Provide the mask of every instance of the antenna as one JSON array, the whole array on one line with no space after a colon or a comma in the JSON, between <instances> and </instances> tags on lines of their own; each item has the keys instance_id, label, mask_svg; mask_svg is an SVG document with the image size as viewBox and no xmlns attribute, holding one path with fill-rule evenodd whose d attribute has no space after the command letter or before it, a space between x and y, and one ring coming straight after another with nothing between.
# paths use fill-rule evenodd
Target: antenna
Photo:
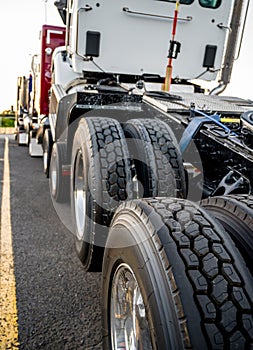
<instances>
[{"instance_id":1,"label":"antenna","mask_svg":"<svg viewBox=\"0 0 253 350\"><path fill-rule=\"evenodd\" d=\"M48 0L43 0L45 5L44 9L45 13L44 11L45 15L45 24L47 24L47 4Z\"/></svg>"},{"instance_id":2,"label":"antenna","mask_svg":"<svg viewBox=\"0 0 253 350\"><path fill-rule=\"evenodd\" d=\"M172 32L172 37L170 41L170 44L168 56L168 64L166 68L166 76L164 84L163 90L168 92L170 89L171 82L172 78L172 65L173 59L176 59L178 54L180 51L181 44L179 42L175 41L176 31L178 19L179 5L180 1L176 0L173 23Z\"/></svg>"}]
</instances>

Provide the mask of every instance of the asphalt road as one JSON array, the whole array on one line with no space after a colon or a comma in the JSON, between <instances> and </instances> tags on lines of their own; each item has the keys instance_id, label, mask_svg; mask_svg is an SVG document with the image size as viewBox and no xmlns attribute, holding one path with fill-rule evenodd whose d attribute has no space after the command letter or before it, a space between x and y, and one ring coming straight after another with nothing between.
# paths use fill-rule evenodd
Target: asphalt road
<instances>
[{"instance_id":1,"label":"asphalt road","mask_svg":"<svg viewBox=\"0 0 253 350\"><path fill-rule=\"evenodd\" d=\"M16 284L16 298L18 317L18 337L20 349L48 349L52 350L75 349L95 350L102 349L101 340L101 320L100 309L101 273L85 273L75 253L73 236L66 226L68 222L63 223L57 214L49 193L49 184L42 171L42 159L29 157L27 148L17 146L13 136L9 136L10 184L10 197L14 268ZM3 171L4 137L0 136L0 171L1 181ZM66 219L69 208L65 205L62 218Z\"/></svg>"}]
</instances>

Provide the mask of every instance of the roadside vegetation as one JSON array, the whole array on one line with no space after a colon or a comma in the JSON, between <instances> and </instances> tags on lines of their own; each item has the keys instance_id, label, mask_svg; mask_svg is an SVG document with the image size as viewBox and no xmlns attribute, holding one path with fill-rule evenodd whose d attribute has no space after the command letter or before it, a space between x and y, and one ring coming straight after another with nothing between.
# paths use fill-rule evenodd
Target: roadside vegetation
<instances>
[{"instance_id":1,"label":"roadside vegetation","mask_svg":"<svg viewBox=\"0 0 253 350\"><path fill-rule=\"evenodd\" d=\"M0 114L0 127L14 127L15 121L15 110L14 112L13 107L12 105L10 110L6 110L1 113Z\"/></svg>"}]
</instances>

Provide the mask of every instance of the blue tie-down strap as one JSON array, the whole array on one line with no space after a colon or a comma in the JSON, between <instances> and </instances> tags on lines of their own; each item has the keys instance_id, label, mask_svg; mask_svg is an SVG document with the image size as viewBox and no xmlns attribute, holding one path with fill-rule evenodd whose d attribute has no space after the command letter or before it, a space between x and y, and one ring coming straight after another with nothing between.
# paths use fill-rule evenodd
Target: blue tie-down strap
<instances>
[{"instance_id":1,"label":"blue tie-down strap","mask_svg":"<svg viewBox=\"0 0 253 350\"><path fill-rule=\"evenodd\" d=\"M236 134L229 129L229 128L220 122L220 116L216 114L210 116L203 112L195 109L191 111L201 115L203 116L201 117L194 117L185 130L179 143L179 145L181 153L184 153L187 148L194 137L202 126L207 123L213 123L221 127L231 135L236 136Z\"/></svg>"}]
</instances>

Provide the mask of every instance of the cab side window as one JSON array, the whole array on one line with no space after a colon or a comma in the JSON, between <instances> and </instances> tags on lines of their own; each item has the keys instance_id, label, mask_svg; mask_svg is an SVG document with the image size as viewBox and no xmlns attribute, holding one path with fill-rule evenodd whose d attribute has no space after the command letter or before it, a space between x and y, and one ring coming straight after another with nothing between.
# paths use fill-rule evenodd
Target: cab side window
<instances>
[{"instance_id":1,"label":"cab side window","mask_svg":"<svg viewBox=\"0 0 253 350\"><path fill-rule=\"evenodd\" d=\"M203 7L209 8L216 9L221 5L222 0L199 0L200 5Z\"/></svg>"}]
</instances>

